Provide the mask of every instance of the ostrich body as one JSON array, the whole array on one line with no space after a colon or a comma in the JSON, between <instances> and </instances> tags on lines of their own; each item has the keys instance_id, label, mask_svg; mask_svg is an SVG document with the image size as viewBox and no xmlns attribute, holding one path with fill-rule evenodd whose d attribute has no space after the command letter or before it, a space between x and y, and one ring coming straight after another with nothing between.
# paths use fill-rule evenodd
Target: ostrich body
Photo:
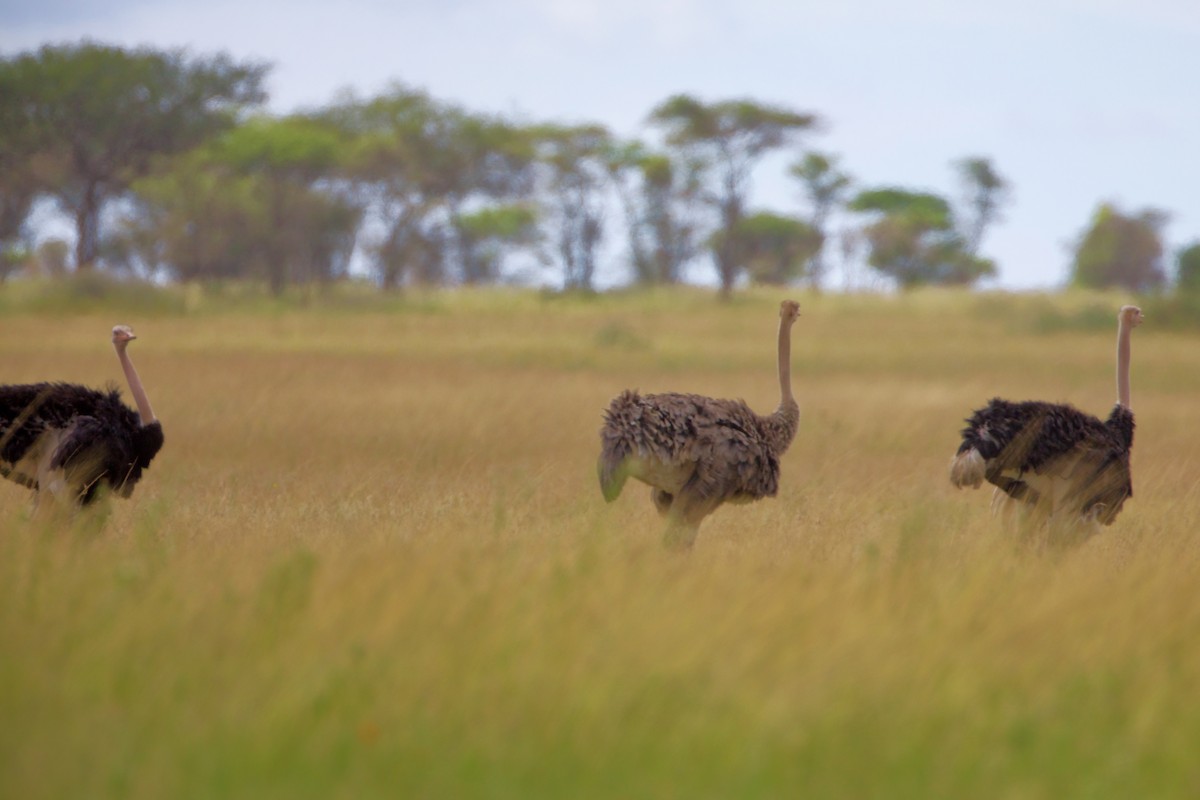
<instances>
[{"instance_id":1,"label":"ostrich body","mask_svg":"<svg viewBox=\"0 0 1200 800\"><path fill-rule=\"evenodd\" d=\"M47 492L54 498L76 507L90 505L99 496L101 487L127 498L164 441L161 424L156 419L136 370L125 351L129 341L137 337L128 326L115 326L111 338L138 410L125 406L115 388L103 391L68 383L43 383L0 386L0 475L34 490L37 504Z\"/></svg>"},{"instance_id":2,"label":"ostrich body","mask_svg":"<svg viewBox=\"0 0 1200 800\"><path fill-rule=\"evenodd\" d=\"M629 476L651 485L651 497L658 511L669 520L665 542L670 546L691 547L703 519L723 503L743 503L775 495L779 489L780 459L794 438L799 423L799 408L790 389L790 331L800 311L794 300L781 303L778 337L778 368L781 396L779 407L767 417L756 414L741 400L716 399L692 394L668 393L642 395L635 391L625 391L614 399L605 413L598 469L600 484L605 499L610 502L617 498Z\"/></svg>"},{"instance_id":3,"label":"ostrich body","mask_svg":"<svg viewBox=\"0 0 1200 800\"><path fill-rule=\"evenodd\" d=\"M1130 338L1132 330L1144 320L1141 310L1133 306L1123 306L1118 315L1117 378L1118 402L1104 422L1069 405L1040 402L1011 402L996 398L968 418L962 441L950 469L951 482L958 487L978 487L985 480L996 486L992 509L1034 513L1035 518L1072 525L1083 523L1112 524L1132 490L1130 459L1135 425L1130 403Z\"/></svg>"}]
</instances>

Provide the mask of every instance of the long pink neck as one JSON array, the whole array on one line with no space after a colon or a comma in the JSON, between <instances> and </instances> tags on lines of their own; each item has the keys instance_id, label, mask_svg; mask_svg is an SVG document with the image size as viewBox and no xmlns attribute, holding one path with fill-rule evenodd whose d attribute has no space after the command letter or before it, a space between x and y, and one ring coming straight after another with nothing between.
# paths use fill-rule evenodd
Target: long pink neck
<instances>
[{"instance_id":1,"label":"long pink neck","mask_svg":"<svg viewBox=\"0 0 1200 800\"><path fill-rule=\"evenodd\" d=\"M1117 349L1117 380L1118 402L1123 408L1130 409L1130 373L1131 333L1132 327L1122 318L1119 323Z\"/></svg>"},{"instance_id":2,"label":"long pink neck","mask_svg":"<svg viewBox=\"0 0 1200 800\"><path fill-rule=\"evenodd\" d=\"M780 320L778 345L778 369L781 397L779 406L771 415L763 419L765 435L776 455L780 455L787 450L795 436L799 422L799 407L792 394L790 376L790 331L793 320Z\"/></svg>"},{"instance_id":3,"label":"long pink neck","mask_svg":"<svg viewBox=\"0 0 1200 800\"><path fill-rule=\"evenodd\" d=\"M797 406L792 391L790 373L790 343L791 321L781 319L778 335L778 371L781 397L780 404L780 410Z\"/></svg>"},{"instance_id":4,"label":"long pink neck","mask_svg":"<svg viewBox=\"0 0 1200 800\"><path fill-rule=\"evenodd\" d=\"M115 346L115 348L128 383L131 393L138 408L141 424L145 426L157 421L139 377L133 365L126 352L125 344Z\"/></svg>"}]
</instances>

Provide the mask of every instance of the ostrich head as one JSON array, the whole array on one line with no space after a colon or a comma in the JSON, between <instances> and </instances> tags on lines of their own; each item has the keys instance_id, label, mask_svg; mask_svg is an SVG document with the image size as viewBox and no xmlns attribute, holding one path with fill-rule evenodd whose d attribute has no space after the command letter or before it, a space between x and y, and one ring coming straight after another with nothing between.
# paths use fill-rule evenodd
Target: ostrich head
<instances>
[{"instance_id":1,"label":"ostrich head","mask_svg":"<svg viewBox=\"0 0 1200 800\"><path fill-rule=\"evenodd\" d=\"M115 325L112 330L112 342L117 355L128 382L131 393L137 405L142 425L148 425L155 422L156 418L151 407L140 379L126 351L127 345L132 340L137 338L131 327L124 325Z\"/></svg>"},{"instance_id":2,"label":"ostrich head","mask_svg":"<svg viewBox=\"0 0 1200 800\"><path fill-rule=\"evenodd\" d=\"M794 322L800 314L799 304L795 301L791 300L783 300L780 306L780 317L783 322L789 324Z\"/></svg>"},{"instance_id":3,"label":"ostrich head","mask_svg":"<svg viewBox=\"0 0 1200 800\"><path fill-rule=\"evenodd\" d=\"M1132 328L1140 325L1144 320L1144 316L1140 308L1130 305L1126 305L1121 308L1119 312L1119 321L1124 324Z\"/></svg>"},{"instance_id":4,"label":"ostrich head","mask_svg":"<svg viewBox=\"0 0 1200 800\"><path fill-rule=\"evenodd\" d=\"M132 328L126 325L115 325L112 330L112 341L115 347L123 347L130 341L137 338Z\"/></svg>"}]
</instances>

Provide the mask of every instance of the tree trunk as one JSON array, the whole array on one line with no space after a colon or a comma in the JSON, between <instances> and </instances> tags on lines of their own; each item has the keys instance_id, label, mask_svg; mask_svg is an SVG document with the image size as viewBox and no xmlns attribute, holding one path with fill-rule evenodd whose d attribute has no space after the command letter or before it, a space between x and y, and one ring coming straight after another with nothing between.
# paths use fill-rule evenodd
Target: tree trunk
<instances>
[{"instance_id":1,"label":"tree trunk","mask_svg":"<svg viewBox=\"0 0 1200 800\"><path fill-rule=\"evenodd\" d=\"M730 186L728 196L721 201L721 213L723 229L720 246L716 254L717 267L721 284L720 291L720 299L725 300L731 299L739 267L740 254L736 245L736 237L739 223L741 219L741 200Z\"/></svg>"},{"instance_id":2,"label":"tree trunk","mask_svg":"<svg viewBox=\"0 0 1200 800\"><path fill-rule=\"evenodd\" d=\"M720 280L719 299L723 301L728 301L732 299L734 281L731 272L723 268L720 268Z\"/></svg>"},{"instance_id":3,"label":"tree trunk","mask_svg":"<svg viewBox=\"0 0 1200 800\"><path fill-rule=\"evenodd\" d=\"M99 229L99 203L96 184L89 181L75 215L77 238L75 252L76 271L90 270L95 264L98 251Z\"/></svg>"},{"instance_id":4,"label":"tree trunk","mask_svg":"<svg viewBox=\"0 0 1200 800\"><path fill-rule=\"evenodd\" d=\"M734 225L730 225L726 228L727 233L715 254L716 262L720 283L720 299L725 300L731 300L738 269L737 255L733 242Z\"/></svg>"}]
</instances>

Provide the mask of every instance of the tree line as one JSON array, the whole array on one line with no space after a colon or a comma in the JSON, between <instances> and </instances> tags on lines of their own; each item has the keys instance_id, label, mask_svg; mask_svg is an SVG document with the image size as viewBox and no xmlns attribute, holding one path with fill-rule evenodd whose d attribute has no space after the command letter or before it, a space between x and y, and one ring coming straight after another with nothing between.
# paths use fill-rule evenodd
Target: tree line
<instances>
[{"instance_id":1,"label":"tree line","mask_svg":"<svg viewBox=\"0 0 1200 800\"><path fill-rule=\"evenodd\" d=\"M725 296L742 280L783 285L803 280L820 289L834 258L861 258L878 276L904 288L927 284L971 285L998 272L980 246L1011 195L1011 185L986 157L968 156L951 162L963 190L956 202L927 191L863 184L843 170L836 156L800 147L821 120L811 113L741 98L709 102L682 93L650 109L645 121L656 141L622 137L600 124L533 123L472 111L398 83L375 97L340 96L324 108L282 116L264 113L266 64L176 50L124 49L86 41L0 58L0 277L31 263L51 272L102 269L160 281L257 280L279 293L288 285L332 282L348 275L356 258L379 286L484 284L552 271L565 289L592 290L601 264L619 261L632 283L682 283L695 262L710 257ZM1151 209L1130 214L1103 204L1077 244L1071 279L1078 284L1148 290L1164 285L1163 212ZM797 152L786 173L808 205L803 214L751 206L751 181L767 154ZM61 241L36 242L31 215L45 201L74 222L74 253ZM1200 286L1199 243L1179 253L1179 284ZM832 231L834 215L855 223Z\"/></svg>"}]
</instances>

